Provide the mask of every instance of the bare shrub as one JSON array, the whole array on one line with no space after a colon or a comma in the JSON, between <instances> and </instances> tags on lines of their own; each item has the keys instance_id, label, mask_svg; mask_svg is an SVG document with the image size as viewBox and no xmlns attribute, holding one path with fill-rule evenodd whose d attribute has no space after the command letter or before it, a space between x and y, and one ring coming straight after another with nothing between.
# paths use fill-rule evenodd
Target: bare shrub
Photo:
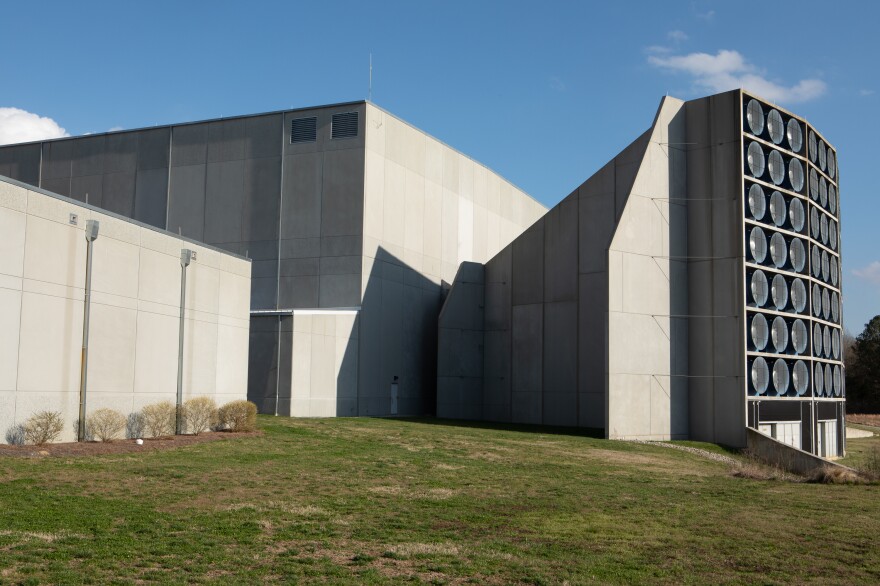
<instances>
[{"instance_id":1,"label":"bare shrub","mask_svg":"<svg viewBox=\"0 0 880 586\"><path fill-rule=\"evenodd\" d=\"M752 461L745 461L736 464L730 473L735 477L756 480L779 480L780 476L777 469Z\"/></svg>"},{"instance_id":2,"label":"bare shrub","mask_svg":"<svg viewBox=\"0 0 880 586\"><path fill-rule=\"evenodd\" d=\"M834 466L823 466L818 468L808 477L808 481L813 483L836 484L860 484L865 481L856 472L842 467Z\"/></svg>"},{"instance_id":3,"label":"bare shrub","mask_svg":"<svg viewBox=\"0 0 880 586\"><path fill-rule=\"evenodd\" d=\"M24 445L25 441L25 429L23 424L15 424L8 429L5 436L7 443L13 445Z\"/></svg>"},{"instance_id":4,"label":"bare shrub","mask_svg":"<svg viewBox=\"0 0 880 586\"><path fill-rule=\"evenodd\" d=\"M183 412L189 431L196 435L202 432L216 427L218 422L218 410L215 400L209 397L195 397L184 401Z\"/></svg>"},{"instance_id":5,"label":"bare shrub","mask_svg":"<svg viewBox=\"0 0 880 586\"><path fill-rule=\"evenodd\" d=\"M219 408L218 415L220 428L232 431L251 431L255 430L257 409L255 404L248 401L240 400L230 402Z\"/></svg>"},{"instance_id":6,"label":"bare shrub","mask_svg":"<svg viewBox=\"0 0 880 586\"><path fill-rule=\"evenodd\" d=\"M24 435L27 442L37 445L41 445L55 441L61 433L64 423L61 413L52 411L45 410L36 413L29 418L24 424Z\"/></svg>"},{"instance_id":7,"label":"bare shrub","mask_svg":"<svg viewBox=\"0 0 880 586\"><path fill-rule=\"evenodd\" d=\"M126 417L117 411L107 408L102 408L91 413L86 419L86 425L89 431L89 435L103 442L108 442L119 436L125 428L127 420Z\"/></svg>"},{"instance_id":8,"label":"bare shrub","mask_svg":"<svg viewBox=\"0 0 880 586\"><path fill-rule=\"evenodd\" d=\"M145 406L141 412L143 417L144 427L146 434L152 437L159 437L169 435L173 435L175 431L176 415L176 406L168 400Z\"/></svg>"},{"instance_id":9,"label":"bare shrub","mask_svg":"<svg viewBox=\"0 0 880 586\"><path fill-rule=\"evenodd\" d=\"M128 415L126 426L126 437L132 439L143 438L145 429L144 417L141 412L133 412Z\"/></svg>"}]
</instances>

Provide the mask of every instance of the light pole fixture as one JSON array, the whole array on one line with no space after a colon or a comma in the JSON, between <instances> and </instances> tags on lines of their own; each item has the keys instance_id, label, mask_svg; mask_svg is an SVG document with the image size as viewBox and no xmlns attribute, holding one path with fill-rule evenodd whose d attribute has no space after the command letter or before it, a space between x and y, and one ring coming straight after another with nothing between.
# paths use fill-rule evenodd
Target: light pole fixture
<instances>
[{"instance_id":1,"label":"light pole fixture","mask_svg":"<svg viewBox=\"0 0 880 586\"><path fill-rule=\"evenodd\" d=\"M182 249L180 258L181 272L181 283L179 329L178 368L176 410L176 419L175 432L178 436L183 433L184 422L182 417L183 399L183 358L184 348L185 314L186 280L186 269L194 257L193 251L189 249Z\"/></svg>"},{"instance_id":2,"label":"light pole fixture","mask_svg":"<svg viewBox=\"0 0 880 586\"><path fill-rule=\"evenodd\" d=\"M80 402L79 406L78 433L78 442L86 441L86 399L89 331L90 309L90 297L93 251L93 243L97 239L99 231L99 223L96 219L86 221L85 236L87 242L86 259L86 270L84 296L83 334L81 356Z\"/></svg>"}]
</instances>

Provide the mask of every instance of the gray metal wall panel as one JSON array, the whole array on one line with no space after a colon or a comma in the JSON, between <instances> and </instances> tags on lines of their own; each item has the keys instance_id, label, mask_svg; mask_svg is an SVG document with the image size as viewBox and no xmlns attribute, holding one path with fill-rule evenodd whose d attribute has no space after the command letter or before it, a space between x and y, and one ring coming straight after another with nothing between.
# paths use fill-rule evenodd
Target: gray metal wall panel
<instances>
[{"instance_id":1,"label":"gray metal wall panel","mask_svg":"<svg viewBox=\"0 0 880 586\"><path fill-rule=\"evenodd\" d=\"M0 147L0 175L8 177L36 186L39 180L40 155L41 143L26 145L17 145Z\"/></svg>"},{"instance_id":2,"label":"gray metal wall panel","mask_svg":"<svg viewBox=\"0 0 880 586\"><path fill-rule=\"evenodd\" d=\"M73 141L66 140L55 142L47 142L43 144L42 177L43 181L70 177L73 153Z\"/></svg>"},{"instance_id":3,"label":"gray metal wall panel","mask_svg":"<svg viewBox=\"0 0 880 586\"><path fill-rule=\"evenodd\" d=\"M168 182L168 175L167 168L158 168L136 172L136 181L134 219L162 229L166 228L166 209Z\"/></svg>"},{"instance_id":4,"label":"gray metal wall panel","mask_svg":"<svg viewBox=\"0 0 880 586\"><path fill-rule=\"evenodd\" d=\"M104 174L110 174L124 172L134 172L137 167L137 158L138 132L126 132L124 133L107 135L105 141Z\"/></svg>"},{"instance_id":5,"label":"gray metal wall panel","mask_svg":"<svg viewBox=\"0 0 880 586\"><path fill-rule=\"evenodd\" d=\"M241 239L245 241L258 240L276 240L278 235L278 222L281 173L281 160L279 156L270 158L250 159L245 160L244 173L244 194L241 213L242 219Z\"/></svg>"},{"instance_id":6,"label":"gray metal wall panel","mask_svg":"<svg viewBox=\"0 0 880 586\"><path fill-rule=\"evenodd\" d=\"M71 175L74 177L95 176L99 176L103 174L104 170L104 164L105 136L99 135L100 136L89 137L73 140L71 142L73 146Z\"/></svg>"},{"instance_id":7,"label":"gray metal wall panel","mask_svg":"<svg viewBox=\"0 0 880 586\"><path fill-rule=\"evenodd\" d=\"M138 144L137 167L139 171L163 168L167 169L169 162L169 150L171 129L166 127L155 129L138 131Z\"/></svg>"},{"instance_id":8,"label":"gray metal wall panel","mask_svg":"<svg viewBox=\"0 0 880 586\"><path fill-rule=\"evenodd\" d=\"M324 153L321 225L321 236L360 235L363 230L364 168L364 149L347 149Z\"/></svg>"},{"instance_id":9,"label":"gray metal wall panel","mask_svg":"<svg viewBox=\"0 0 880 586\"><path fill-rule=\"evenodd\" d=\"M282 120L282 114L273 114L264 116L250 117L246 119L245 140L245 153L244 158L251 159L267 157L277 157L281 155L283 135Z\"/></svg>"},{"instance_id":10,"label":"gray metal wall panel","mask_svg":"<svg viewBox=\"0 0 880 586\"><path fill-rule=\"evenodd\" d=\"M207 243L234 242L241 242L242 209L244 178L244 160L234 160L224 162L208 163L207 168L204 236Z\"/></svg>"},{"instance_id":11,"label":"gray metal wall panel","mask_svg":"<svg viewBox=\"0 0 880 586\"><path fill-rule=\"evenodd\" d=\"M104 208L112 212L129 217L133 217L134 209L135 185L135 173L133 172L112 173L104 175L102 189L102 203Z\"/></svg>"},{"instance_id":12,"label":"gray metal wall panel","mask_svg":"<svg viewBox=\"0 0 880 586\"><path fill-rule=\"evenodd\" d=\"M320 152L288 156L285 158L281 232L282 239L320 237L321 229L321 182L323 174L323 156Z\"/></svg>"},{"instance_id":13,"label":"gray metal wall panel","mask_svg":"<svg viewBox=\"0 0 880 586\"><path fill-rule=\"evenodd\" d=\"M172 167L168 215L168 230L177 233L179 229L184 236L204 241L205 204L205 193L206 165L202 164Z\"/></svg>"},{"instance_id":14,"label":"gray metal wall panel","mask_svg":"<svg viewBox=\"0 0 880 586\"><path fill-rule=\"evenodd\" d=\"M208 123L207 132L207 159L209 163L214 163L228 161L245 159L245 148L246 144L245 133L247 123L246 119L231 119Z\"/></svg>"},{"instance_id":15,"label":"gray metal wall panel","mask_svg":"<svg viewBox=\"0 0 880 586\"><path fill-rule=\"evenodd\" d=\"M103 207L102 191L103 185L103 175L80 176L71 178L70 187L70 197L80 201L86 202L91 205Z\"/></svg>"},{"instance_id":16,"label":"gray metal wall panel","mask_svg":"<svg viewBox=\"0 0 880 586\"><path fill-rule=\"evenodd\" d=\"M172 167L205 164L207 160L207 146L208 124L195 124L175 127L173 131L172 142L171 163Z\"/></svg>"},{"instance_id":17,"label":"gray metal wall panel","mask_svg":"<svg viewBox=\"0 0 880 586\"><path fill-rule=\"evenodd\" d=\"M41 187L46 190L59 195L66 196L70 196L70 185L71 181L69 176L64 178L44 179L43 178Z\"/></svg>"}]
</instances>

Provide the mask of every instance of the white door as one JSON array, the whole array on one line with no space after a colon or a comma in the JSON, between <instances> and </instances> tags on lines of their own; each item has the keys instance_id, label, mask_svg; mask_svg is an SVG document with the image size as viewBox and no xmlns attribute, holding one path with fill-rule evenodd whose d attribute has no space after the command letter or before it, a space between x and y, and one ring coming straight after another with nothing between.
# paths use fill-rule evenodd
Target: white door
<instances>
[{"instance_id":1,"label":"white door","mask_svg":"<svg viewBox=\"0 0 880 586\"><path fill-rule=\"evenodd\" d=\"M836 420L830 420L828 421L819 421L819 427L820 449L819 454L823 457L835 457L838 455L837 442L837 424Z\"/></svg>"}]
</instances>

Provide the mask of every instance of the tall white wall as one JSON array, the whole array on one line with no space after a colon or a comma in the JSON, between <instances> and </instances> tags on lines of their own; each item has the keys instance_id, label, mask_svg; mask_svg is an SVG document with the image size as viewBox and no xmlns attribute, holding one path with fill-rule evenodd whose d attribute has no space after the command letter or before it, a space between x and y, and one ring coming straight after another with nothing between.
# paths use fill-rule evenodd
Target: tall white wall
<instances>
[{"instance_id":1,"label":"tall white wall","mask_svg":"<svg viewBox=\"0 0 880 586\"><path fill-rule=\"evenodd\" d=\"M219 403L246 398L250 291L250 262L143 226L22 185L0 177L0 402L0 431L4 433L40 410L61 411L66 423L62 440L75 439L73 424L78 416L86 252L84 229L88 219L100 221L99 238L94 242L88 373L88 412L107 406L127 415L147 404L176 398L181 248L196 250L197 260L188 267L183 388L184 396L211 395ZM77 226L70 223L70 213L78 214Z\"/></svg>"},{"instance_id":2,"label":"tall white wall","mask_svg":"<svg viewBox=\"0 0 880 586\"><path fill-rule=\"evenodd\" d=\"M608 251L608 338L606 435L613 439L641 438L646 439L686 438L688 433L687 400L687 232L685 126L682 101L667 97L661 104L633 184Z\"/></svg>"},{"instance_id":3,"label":"tall white wall","mask_svg":"<svg viewBox=\"0 0 880 586\"><path fill-rule=\"evenodd\" d=\"M363 268L363 301L359 321L360 352L359 369L359 414L364 415L388 415L390 386L394 376L399 376L400 414L418 414L433 407L433 395L427 391L436 384L436 323L441 301L441 282L452 283L461 261L486 262L545 213L546 208L489 169L369 103L366 109L366 142Z\"/></svg>"}]
</instances>

